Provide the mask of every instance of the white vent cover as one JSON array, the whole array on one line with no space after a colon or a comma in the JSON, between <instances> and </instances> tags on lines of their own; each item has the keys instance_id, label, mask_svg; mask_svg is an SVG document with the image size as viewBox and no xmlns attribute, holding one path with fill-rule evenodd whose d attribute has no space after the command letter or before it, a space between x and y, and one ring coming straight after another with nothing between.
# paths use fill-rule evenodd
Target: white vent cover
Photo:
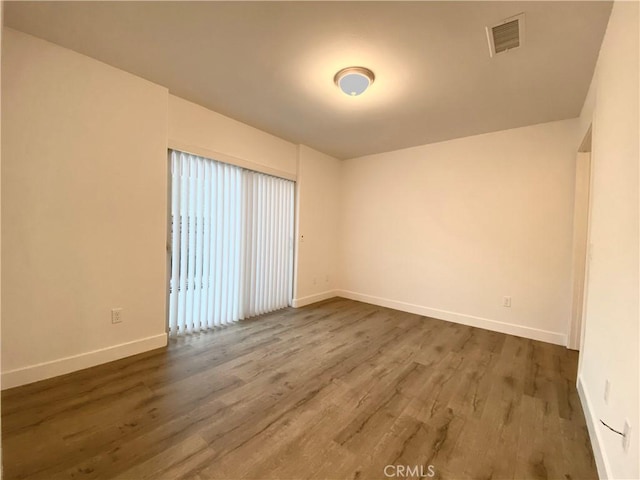
<instances>
[{"instance_id":1,"label":"white vent cover","mask_svg":"<svg viewBox=\"0 0 640 480\"><path fill-rule=\"evenodd\" d=\"M489 43L490 55L492 57L497 54L503 53L522 46L524 42L524 13L522 13L504 20L495 25L486 27L487 38Z\"/></svg>"}]
</instances>

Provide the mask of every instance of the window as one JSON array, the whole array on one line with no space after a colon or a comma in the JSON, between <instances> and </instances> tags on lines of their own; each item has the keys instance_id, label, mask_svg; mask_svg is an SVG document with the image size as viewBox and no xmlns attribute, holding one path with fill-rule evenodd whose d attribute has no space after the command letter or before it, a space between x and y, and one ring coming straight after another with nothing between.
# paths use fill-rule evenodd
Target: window
<instances>
[{"instance_id":1,"label":"window","mask_svg":"<svg viewBox=\"0 0 640 480\"><path fill-rule=\"evenodd\" d=\"M294 182L181 152L170 151L171 182L171 268L169 302L169 330L172 335L195 332L286 307L291 304L293 272L293 234Z\"/></svg>"}]
</instances>

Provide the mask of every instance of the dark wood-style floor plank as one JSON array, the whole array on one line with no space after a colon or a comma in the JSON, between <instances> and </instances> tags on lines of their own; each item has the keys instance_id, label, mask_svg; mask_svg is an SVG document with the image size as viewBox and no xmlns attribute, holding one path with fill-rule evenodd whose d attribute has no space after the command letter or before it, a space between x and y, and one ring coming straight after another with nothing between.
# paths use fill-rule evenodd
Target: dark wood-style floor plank
<instances>
[{"instance_id":1,"label":"dark wood-style floor plank","mask_svg":"<svg viewBox=\"0 0 640 480\"><path fill-rule=\"evenodd\" d=\"M169 347L1 393L4 479L282 479L384 479L386 465L414 468L409 475L434 473L436 479L597 479L597 475L584 418L575 387L578 354L565 348L339 298L298 309L287 309L214 330L170 340Z\"/></svg>"}]
</instances>

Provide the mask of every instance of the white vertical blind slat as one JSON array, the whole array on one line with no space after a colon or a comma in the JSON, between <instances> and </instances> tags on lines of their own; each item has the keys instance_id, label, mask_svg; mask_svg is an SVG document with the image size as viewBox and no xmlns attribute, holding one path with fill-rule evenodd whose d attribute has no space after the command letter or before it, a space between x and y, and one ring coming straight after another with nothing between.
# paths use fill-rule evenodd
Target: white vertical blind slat
<instances>
[{"instance_id":1,"label":"white vertical blind slat","mask_svg":"<svg viewBox=\"0 0 640 480\"><path fill-rule=\"evenodd\" d=\"M266 278L266 267L264 261L265 246L266 240L264 214L265 204L264 206L265 186L264 178L260 175L256 175L258 182L258 240L258 245L256 263L257 264L258 276L256 283L256 309L254 313L258 315L264 313L263 306L264 304L263 299L264 285Z\"/></svg>"},{"instance_id":2,"label":"white vertical blind slat","mask_svg":"<svg viewBox=\"0 0 640 480\"><path fill-rule=\"evenodd\" d=\"M172 152L171 159L172 198L171 205L171 227L172 229L171 252L180 252L180 212L179 208L180 202L180 168L178 160ZM179 263L180 259L179 255L172 255L171 260L171 271L169 313L169 330L173 333L177 332L178 320Z\"/></svg>"},{"instance_id":3,"label":"white vertical blind slat","mask_svg":"<svg viewBox=\"0 0 640 480\"><path fill-rule=\"evenodd\" d=\"M276 182L275 189L275 206L274 210L275 220L275 229L274 258L275 280L275 284L273 290L274 303L276 306L280 304L281 294L281 276L282 272L280 266L282 262L282 258L280 246L282 244L281 225L283 219L281 209L281 185Z\"/></svg>"},{"instance_id":4,"label":"white vertical blind slat","mask_svg":"<svg viewBox=\"0 0 640 480\"><path fill-rule=\"evenodd\" d=\"M188 164L188 204L187 208L188 224L187 232L188 242L187 269L187 276L186 303L185 314L187 322L186 331L190 333L193 329L193 321L194 317L193 313L195 285L195 244L196 234L195 230L196 212L195 198L196 194L196 158L190 157Z\"/></svg>"},{"instance_id":5,"label":"white vertical blind slat","mask_svg":"<svg viewBox=\"0 0 640 480\"><path fill-rule=\"evenodd\" d=\"M293 221L294 201L294 183L290 182L287 187L287 207L288 211L292 212L291 215L288 215L286 220L287 224L287 232L288 242L286 242L287 252L286 263L287 261L287 266L285 274L288 278L287 289L287 305L291 305L292 301L293 287L293 239L294 225Z\"/></svg>"},{"instance_id":6,"label":"white vertical blind slat","mask_svg":"<svg viewBox=\"0 0 640 480\"><path fill-rule=\"evenodd\" d=\"M252 268L253 268L251 248L253 231L252 224L252 217L243 214L252 207L252 192L250 188L250 175L243 175L242 181L243 193L243 201L241 213L244 226L243 245L242 251L243 257L242 272L245 272L245 276L241 281L242 288L240 298L241 310L239 318L243 319L248 316L249 308L249 300L251 293L251 286L250 281Z\"/></svg>"},{"instance_id":7,"label":"white vertical blind slat","mask_svg":"<svg viewBox=\"0 0 640 480\"><path fill-rule=\"evenodd\" d=\"M263 235L264 239L261 251L261 262L263 265L263 280L261 294L261 313L266 313L268 310L268 285L270 273L269 270L269 248L270 244L269 231L269 219L267 213L270 209L269 200L269 178L265 176L262 176L263 183L262 208Z\"/></svg>"},{"instance_id":8,"label":"white vertical blind slat","mask_svg":"<svg viewBox=\"0 0 640 480\"><path fill-rule=\"evenodd\" d=\"M242 319L240 310L241 288L241 277L244 242L243 239L242 204L243 197L242 192L242 170L236 170L234 189L235 195L235 202L234 215L236 239L235 244L237 246L234 258L234 284L232 297L234 302L232 315L233 319Z\"/></svg>"},{"instance_id":9,"label":"white vertical blind slat","mask_svg":"<svg viewBox=\"0 0 640 480\"><path fill-rule=\"evenodd\" d=\"M177 318L178 324L178 332L184 331L185 325L185 309L186 307L185 296L187 281L187 267L188 239L187 235L188 227L187 207L188 191L188 175L187 171L188 165L185 161L181 161L179 166L180 188L180 205L179 209L180 213L180 250L177 252L179 256L178 316Z\"/></svg>"},{"instance_id":10,"label":"white vertical blind slat","mask_svg":"<svg viewBox=\"0 0 640 480\"><path fill-rule=\"evenodd\" d=\"M210 280L211 262L211 222L209 221L211 213L211 179L210 162L203 161L203 166L203 246L202 255L202 284L200 322L203 329L209 328L210 296L210 290L211 284Z\"/></svg>"},{"instance_id":11,"label":"white vertical blind slat","mask_svg":"<svg viewBox=\"0 0 640 480\"><path fill-rule=\"evenodd\" d=\"M218 164L211 164L211 215L209 220L211 224L212 233L211 238L211 247L210 274L211 282L210 301L209 320L208 325L213 328L216 324L216 302L218 279L217 264L217 255L219 239L217 223L218 207Z\"/></svg>"},{"instance_id":12,"label":"white vertical blind slat","mask_svg":"<svg viewBox=\"0 0 640 480\"><path fill-rule=\"evenodd\" d=\"M220 325L221 321L222 276L223 263L222 260L222 255L224 239L222 235L216 235L216 249L214 269L215 274L214 321L214 326ZM221 164L216 164L216 185L215 189L216 203L216 213L213 221L217 232L223 232L223 168Z\"/></svg>"},{"instance_id":13,"label":"white vertical blind slat","mask_svg":"<svg viewBox=\"0 0 640 480\"><path fill-rule=\"evenodd\" d=\"M195 227L194 231L195 237L195 255L194 253L195 268L193 306L193 332L199 331L202 317L202 305L201 298L203 285L202 280L203 268L204 264L203 257L204 215L203 207L204 185L203 159L196 159L195 168L196 177L195 178L196 189L195 196Z\"/></svg>"},{"instance_id":14,"label":"white vertical blind slat","mask_svg":"<svg viewBox=\"0 0 640 480\"><path fill-rule=\"evenodd\" d=\"M276 219L275 215L276 211L275 192L276 183L274 177L268 177L269 188L268 199L268 211L270 214L268 219L269 227L269 241L267 250L268 254L267 263L268 261L268 270L269 286L266 293L267 301L267 311L272 311L276 308L275 295L275 288L277 279L275 275L275 249L276 245L275 238L275 233Z\"/></svg>"},{"instance_id":15,"label":"white vertical blind slat","mask_svg":"<svg viewBox=\"0 0 640 480\"><path fill-rule=\"evenodd\" d=\"M222 168L223 172L222 193L222 230L228 234L223 236L221 258L222 263L221 268L221 283L220 288L221 292L220 301L220 323L226 323L227 317L227 306L228 274L230 234L229 227L229 190L228 186L229 182L229 172L227 166L223 164Z\"/></svg>"}]
</instances>

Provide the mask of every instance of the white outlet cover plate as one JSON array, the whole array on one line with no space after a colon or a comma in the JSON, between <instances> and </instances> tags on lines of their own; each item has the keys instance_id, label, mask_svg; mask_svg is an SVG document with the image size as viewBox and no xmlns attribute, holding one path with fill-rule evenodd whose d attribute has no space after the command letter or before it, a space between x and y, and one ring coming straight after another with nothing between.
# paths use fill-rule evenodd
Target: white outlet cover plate
<instances>
[{"instance_id":1,"label":"white outlet cover plate","mask_svg":"<svg viewBox=\"0 0 640 480\"><path fill-rule=\"evenodd\" d=\"M122 323L122 309L120 308L115 308L117 309L112 309L111 314L111 318L112 324Z\"/></svg>"}]
</instances>

